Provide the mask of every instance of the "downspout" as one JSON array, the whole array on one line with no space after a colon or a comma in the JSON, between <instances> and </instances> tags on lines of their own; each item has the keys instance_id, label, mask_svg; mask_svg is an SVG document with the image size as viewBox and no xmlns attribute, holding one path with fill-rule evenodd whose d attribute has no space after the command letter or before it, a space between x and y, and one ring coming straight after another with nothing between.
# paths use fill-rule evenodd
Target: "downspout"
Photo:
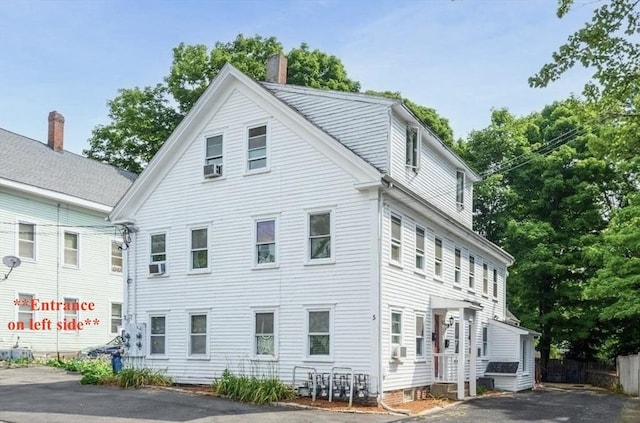
<instances>
[{"instance_id":1,"label":"downspout","mask_svg":"<svg viewBox=\"0 0 640 423\"><path fill-rule=\"evenodd\" d=\"M60 203L57 203L57 216L56 227L57 231L56 264L56 301L60 301L59 292L60 270L60 256L61 254L60 245L62 241L60 237ZM57 360L60 361L59 340L59 330L56 330L56 350ZM59 311L56 315L56 328L59 321Z\"/></svg>"}]
</instances>

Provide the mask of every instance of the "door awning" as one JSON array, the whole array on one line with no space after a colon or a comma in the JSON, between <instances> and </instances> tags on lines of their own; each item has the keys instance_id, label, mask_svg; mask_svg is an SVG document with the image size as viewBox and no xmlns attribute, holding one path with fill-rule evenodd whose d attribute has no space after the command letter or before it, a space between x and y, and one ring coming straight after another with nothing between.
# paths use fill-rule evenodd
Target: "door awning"
<instances>
[{"instance_id":1,"label":"door awning","mask_svg":"<svg viewBox=\"0 0 640 423\"><path fill-rule=\"evenodd\" d=\"M465 300L460 300L442 297L431 295L431 309L458 309L462 308L469 309L476 311L482 310L482 306L480 304Z\"/></svg>"}]
</instances>

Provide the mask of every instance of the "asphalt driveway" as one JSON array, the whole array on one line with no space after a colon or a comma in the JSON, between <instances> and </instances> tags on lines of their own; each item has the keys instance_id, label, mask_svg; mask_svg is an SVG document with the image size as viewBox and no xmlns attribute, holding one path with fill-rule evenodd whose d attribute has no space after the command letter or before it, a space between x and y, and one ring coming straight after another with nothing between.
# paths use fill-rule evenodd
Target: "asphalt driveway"
<instances>
[{"instance_id":1,"label":"asphalt driveway","mask_svg":"<svg viewBox=\"0 0 640 423\"><path fill-rule=\"evenodd\" d=\"M455 404L442 410L424 416L405 418L393 415L340 413L279 407L265 407L239 403L215 398L161 389L123 390L118 388L80 385L78 375L44 367L0 369L0 422L23 423L82 423L86 422L149 423L187 422L194 423L227 423L250 422L270 423L327 422L362 423L394 422L491 423L556 423L560 422L603 423L640 423L640 399L629 398L586 386L549 386L542 390L480 398Z\"/></svg>"}]
</instances>

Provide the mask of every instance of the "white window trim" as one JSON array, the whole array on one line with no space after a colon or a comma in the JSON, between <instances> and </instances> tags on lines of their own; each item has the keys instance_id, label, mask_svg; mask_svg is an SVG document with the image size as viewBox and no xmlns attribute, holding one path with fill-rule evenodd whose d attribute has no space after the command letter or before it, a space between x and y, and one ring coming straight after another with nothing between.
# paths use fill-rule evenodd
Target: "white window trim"
<instances>
[{"instance_id":1,"label":"white window trim","mask_svg":"<svg viewBox=\"0 0 640 423\"><path fill-rule=\"evenodd\" d=\"M253 224L252 229L252 269L270 269L279 267L280 252L279 243L279 213L273 214L257 216L254 216L252 220ZM275 254L275 261L272 263L265 263L259 264L257 261L257 224L260 222L269 221L274 220L274 232Z\"/></svg>"},{"instance_id":2,"label":"white window trim","mask_svg":"<svg viewBox=\"0 0 640 423\"><path fill-rule=\"evenodd\" d=\"M122 329L124 326L124 305L123 301L109 301L109 330L110 334L113 334L120 335L119 331L115 332L111 332L111 328L113 321L113 316L114 318L112 305L115 304L120 304L121 308L121 312L120 316L121 324L119 325Z\"/></svg>"},{"instance_id":3,"label":"white window trim","mask_svg":"<svg viewBox=\"0 0 640 423\"><path fill-rule=\"evenodd\" d=\"M226 131L222 130L213 130L203 134L202 139L202 166L205 166L207 163L207 139L218 136L222 136L222 175L218 177L214 178L205 178L202 167L199 167L200 177L203 183L207 183L212 182L218 180L222 180L226 179L227 170L226 157L227 157L226 150L226 141L227 137L226 135Z\"/></svg>"},{"instance_id":4,"label":"white window trim","mask_svg":"<svg viewBox=\"0 0 640 423\"><path fill-rule=\"evenodd\" d=\"M211 331L210 316L209 310L203 309L186 309L186 325L185 332L187 336L186 357L189 360L210 360L210 335ZM191 354L191 315L205 315L206 317L205 349L205 354ZM165 332L167 332L166 327L165 328ZM166 351L166 344L165 346L165 353ZM165 324L166 326L166 319Z\"/></svg>"},{"instance_id":5,"label":"white window trim","mask_svg":"<svg viewBox=\"0 0 640 423\"><path fill-rule=\"evenodd\" d=\"M81 239L80 232L74 229L70 228L66 228L62 231L61 242L62 242L61 249L61 262L62 267L72 269L80 269L81 265ZM65 262L65 249L66 251L65 242L65 234L71 234L76 235L77 239L77 264L70 264Z\"/></svg>"},{"instance_id":6,"label":"white window trim","mask_svg":"<svg viewBox=\"0 0 640 423\"><path fill-rule=\"evenodd\" d=\"M521 352L522 372L522 376L526 376L530 375L530 364L529 351L530 351L528 347L529 341L528 339L523 337L520 342L521 346Z\"/></svg>"},{"instance_id":7,"label":"white window trim","mask_svg":"<svg viewBox=\"0 0 640 423\"><path fill-rule=\"evenodd\" d=\"M195 224L187 227L187 270L187 274L197 274L210 273L212 268L211 263L211 244L211 236L212 232L209 224ZM192 269L192 259L191 255L192 251L192 231L202 229L207 229L207 267L199 269Z\"/></svg>"},{"instance_id":8,"label":"white window trim","mask_svg":"<svg viewBox=\"0 0 640 423\"><path fill-rule=\"evenodd\" d=\"M494 299L497 299L499 295L499 271L496 267L492 267L492 294Z\"/></svg>"},{"instance_id":9,"label":"white window trim","mask_svg":"<svg viewBox=\"0 0 640 423\"><path fill-rule=\"evenodd\" d=\"M169 253L169 228L160 228L155 230L150 231L148 235L148 244L147 265L146 271L147 273L147 277L152 278L168 277L170 269L168 265ZM156 235L160 235L164 234L165 238L165 252L164 250L165 260L163 261L152 262L152 236ZM149 273L148 264L159 264L164 262L165 266L165 273L160 275L153 275Z\"/></svg>"},{"instance_id":10,"label":"white window trim","mask_svg":"<svg viewBox=\"0 0 640 423\"><path fill-rule=\"evenodd\" d=\"M19 257L22 260L20 261L37 263L38 255L38 224L31 221L19 219L16 222L16 227L15 231L16 236L15 241L15 256ZM20 224L31 225L33 226L34 235L34 239L33 243L34 245L34 258L20 256L19 244L20 242Z\"/></svg>"},{"instance_id":11,"label":"white window trim","mask_svg":"<svg viewBox=\"0 0 640 423\"><path fill-rule=\"evenodd\" d=\"M416 267L414 262L416 272L424 276L426 272L426 253L427 237L427 233L426 228L419 225L415 225L414 235L415 243L415 254L414 261L415 261L418 256L422 256L422 260L423 268ZM418 239L417 234L418 229L422 230L423 234L423 243L421 251L418 247L417 240Z\"/></svg>"},{"instance_id":12,"label":"white window trim","mask_svg":"<svg viewBox=\"0 0 640 423\"><path fill-rule=\"evenodd\" d=\"M422 133L421 129L419 125L415 125L407 124L405 128L405 168L414 172L414 173L418 173L420 169L421 155ZM407 154L406 149L407 144L406 135L408 128L415 128L417 133L416 136L417 147L416 148L416 162L415 166L406 163L406 158Z\"/></svg>"},{"instance_id":13,"label":"white window trim","mask_svg":"<svg viewBox=\"0 0 640 423\"><path fill-rule=\"evenodd\" d=\"M279 325L278 307L258 307L256 308L252 308L252 317L251 324L252 328L251 333L252 334L251 345L252 350L250 355L252 360L259 361L279 361ZM255 321L257 313L273 313L273 317L274 355L258 355L256 352L257 348L256 341L256 334ZM307 324L307 344L308 342L308 322ZM307 320L308 318L308 312L307 314Z\"/></svg>"},{"instance_id":14,"label":"white window trim","mask_svg":"<svg viewBox=\"0 0 640 423\"><path fill-rule=\"evenodd\" d=\"M461 286L462 274L462 250L458 247L454 247L454 277L453 281L456 286ZM458 260L458 263L455 261Z\"/></svg>"},{"instance_id":15,"label":"white window trim","mask_svg":"<svg viewBox=\"0 0 640 423\"><path fill-rule=\"evenodd\" d=\"M467 280L468 286L466 287L470 290L475 291L475 287L476 265L476 260L474 255L470 254L468 256L468 282ZM472 257L473 259L473 264L472 261Z\"/></svg>"},{"instance_id":16,"label":"white window trim","mask_svg":"<svg viewBox=\"0 0 640 423\"><path fill-rule=\"evenodd\" d=\"M271 159L270 161L271 151L270 147L271 143L271 119L266 120L258 120L245 123L245 129L244 138L245 136L244 150L245 176L270 172ZM266 164L264 168L249 170L249 130L250 130L261 126L266 126L266 139L265 143L266 151Z\"/></svg>"},{"instance_id":17,"label":"white window trim","mask_svg":"<svg viewBox=\"0 0 640 423\"><path fill-rule=\"evenodd\" d=\"M305 341L305 349L303 361L308 362L334 362L334 354L335 332L334 328L335 312L335 305L330 305L305 306L304 310L305 316L305 325L304 329ZM309 339L309 312L329 311L329 334L330 338L329 351L329 355L309 355L310 348Z\"/></svg>"},{"instance_id":18,"label":"white window trim","mask_svg":"<svg viewBox=\"0 0 640 423\"><path fill-rule=\"evenodd\" d=\"M488 296L489 274L489 263L485 261L483 261L482 272L482 295L486 297Z\"/></svg>"},{"instance_id":19,"label":"white window trim","mask_svg":"<svg viewBox=\"0 0 640 423\"><path fill-rule=\"evenodd\" d=\"M108 244L109 267L108 270L110 274L121 276L123 274L124 268L124 251L125 250L121 249L120 250L122 254L122 262L121 271L117 272L113 270L113 260L114 256L112 254L112 243L118 243L122 248L123 244L123 240L115 239L111 238Z\"/></svg>"},{"instance_id":20,"label":"white window trim","mask_svg":"<svg viewBox=\"0 0 640 423\"><path fill-rule=\"evenodd\" d=\"M80 296L76 295L62 295L62 297L59 301L66 303L65 299L66 300L74 300L80 305L81 303ZM84 326L83 318L81 315L81 311L79 308L75 313L76 322L82 322ZM63 322L67 316L65 310L59 310L59 322ZM63 333L70 334L79 334L79 330L62 330L59 332Z\"/></svg>"},{"instance_id":21,"label":"white window trim","mask_svg":"<svg viewBox=\"0 0 640 423\"><path fill-rule=\"evenodd\" d=\"M38 299L38 295L34 291L34 293L22 291L15 291L14 299L19 299L19 295L25 295L32 296L33 299ZM14 306L14 322L19 322L19 306ZM29 312L33 314L31 318L33 322L38 320L38 315L37 317L38 312L37 310L33 310ZM37 331L32 331L26 324L24 330L26 332L39 332ZM52 330L54 324L52 321ZM21 331L16 331L19 332Z\"/></svg>"},{"instance_id":22,"label":"white window trim","mask_svg":"<svg viewBox=\"0 0 640 423\"><path fill-rule=\"evenodd\" d=\"M460 211L464 210L465 195L466 183L466 175L464 171L459 168L456 172L456 185L455 198L457 210ZM462 182L461 191L458 184L458 180L459 175L462 175ZM459 191L461 194L461 201L459 201L458 196Z\"/></svg>"},{"instance_id":23,"label":"white window trim","mask_svg":"<svg viewBox=\"0 0 640 423\"><path fill-rule=\"evenodd\" d=\"M402 244L403 222L402 216L395 213L391 213L389 219L389 243L389 261L390 263L398 266L402 266L402 257L403 251ZM394 218L399 220L400 226L400 239L393 238L393 232ZM398 260L393 260L393 247L398 247Z\"/></svg>"},{"instance_id":24,"label":"white window trim","mask_svg":"<svg viewBox=\"0 0 640 423\"><path fill-rule=\"evenodd\" d=\"M426 327L426 314L421 312L415 312L414 327L414 331L417 326L417 319L422 317L423 325L422 348L422 355L418 355L417 350L415 352L415 357L416 361L426 361L426 332L427 334ZM414 338L416 340L418 339L417 334Z\"/></svg>"},{"instance_id":25,"label":"white window trim","mask_svg":"<svg viewBox=\"0 0 640 423\"><path fill-rule=\"evenodd\" d=\"M334 264L336 261L335 238L336 240L336 206L329 206L327 207L320 207L304 210L305 214L305 235L304 239L305 247L304 249L305 253L304 265L311 265ZM331 255L329 258L311 259L310 254L311 254L310 243L310 216L316 214L321 214L324 213L330 213L330 247Z\"/></svg>"},{"instance_id":26,"label":"white window trim","mask_svg":"<svg viewBox=\"0 0 640 423\"><path fill-rule=\"evenodd\" d=\"M148 315L147 326L148 330L146 335L147 337L146 358L152 360L159 359L161 360L169 358L169 352L168 331L169 321L168 312L158 311L160 312L150 312ZM153 317L164 317L165 321L164 334L164 354L151 354L151 346L152 326L151 322Z\"/></svg>"},{"instance_id":27,"label":"white window trim","mask_svg":"<svg viewBox=\"0 0 640 423\"><path fill-rule=\"evenodd\" d=\"M464 325L461 325L461 321L457 319L454 321L453 332L454 338L453 346L453 350L455 354L459 354L460 352L460 339L461 335L465 336L460 333L464 330Z\"/></svg>"},{"instance_id":28,"label":"white window trim","mask_svg":"<svg viewBox=\"0 0 640 423\"><path fill-rule=\"evenodd\" d=\"M434 279L442 281L444 277L444 251L445 247L443 239L435 235L433 244L434 252ZM437 256L437 241L440 241L441 253L440 257ZM437 263L441 264L440 265L440 273L436 272L438 268Z\"/></svg>"},{"instance_id":29,"label":"white window trim","mask_svg":"<svg viewBox=\"0 0 640 423\"><path fill-rule=\"evenodd\" d=\"M489 329L487 325L483 323L481 331L481 357L484 359L488 359L489 353ZM486 333L486 342L485 344L484 333Z\"/></svg>"},{"instance_id":30,"label":"white window trim","mask_svg":"<svg viewBox=\"0 0 640 423\"><path fill-rule=\"evenodd\" d=\"M393 353L393 349L396 345L400 347L404 346L404 335L403 337L405 327L404 316L403 310L398 308L391 308L388 315L389 317L389 351L388 358L389 356L389 361L393 361L392 357ZM393 340L394 335L393 328L393 314L400 314L400 343L394 343ZM415 321L413 326L411 327L415 327Z\"/></svg>"}]
</instances>

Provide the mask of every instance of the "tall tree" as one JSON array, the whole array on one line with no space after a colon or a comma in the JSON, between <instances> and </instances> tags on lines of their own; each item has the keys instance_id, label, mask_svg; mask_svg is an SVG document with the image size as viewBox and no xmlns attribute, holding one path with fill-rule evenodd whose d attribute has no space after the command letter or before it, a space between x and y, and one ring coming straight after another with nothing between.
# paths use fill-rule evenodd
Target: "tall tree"
<instances>
[{"instance_id":1,"label":"tall tree","mask_svg":"<svg viewBox=\"0 0 640 423\"><path fill-rule=\"evenodd\" d=\"M553 61L544 65L537 74L529 79L529 84L534 87L545 87L551 82L557 80L577 63L594 71L592 78L585 86L584 93L588 99L600 101L604 99L608 102L627 104L640 94L640 45L639 41L640 29L640 0L610 0L595 10L591 22L587 22L583 27L570 36L566 44L562 45L552 56ZM559 18L565 17L572 7L575 0L558 0L559 6L556 12Z\"/></svg>"},{"instance_id":2,"label":"tall tree","mask_svg":"<svg viewBox=\"0 0 640 423\"><path fill-rule=\"evenodd\" d=\"M390 91L381 91L367 90L364 94L379 96L402 101L405 106L425 125L430 129L446 144L450 147L454 146L453 132L447 119L440 116L435 109L420 105L413 102L406 98L402 97L401 93Z\"/></svg>"},{"instance_id":3,"label":"tall tree","mask_svg":"<svg viewBox=\"0 0 640 423\"><path fill-rule=\"evenodd\" d=\"M274 37L264 38L260 36L246 37L240 34L233 41L226 43L217 42L210 51L206 45L180 45L173 49L173 61L169 74L162 83L152 87L121 89L115 99L108 101L110 124L96 126L89 140L90 147L82 152L88 157L120 167L137 173L141 172L166 139L224 65L229 62L252 78L258 80L265 80L265 64L268 56L283 51L283 45ZM314 87L348 91L359 91L359 82L350 80L339 58L317 50L311 50L303 43L297 48L293 48L288 55L288 80L292 83Z\"/></svg>"}]
</instances>

